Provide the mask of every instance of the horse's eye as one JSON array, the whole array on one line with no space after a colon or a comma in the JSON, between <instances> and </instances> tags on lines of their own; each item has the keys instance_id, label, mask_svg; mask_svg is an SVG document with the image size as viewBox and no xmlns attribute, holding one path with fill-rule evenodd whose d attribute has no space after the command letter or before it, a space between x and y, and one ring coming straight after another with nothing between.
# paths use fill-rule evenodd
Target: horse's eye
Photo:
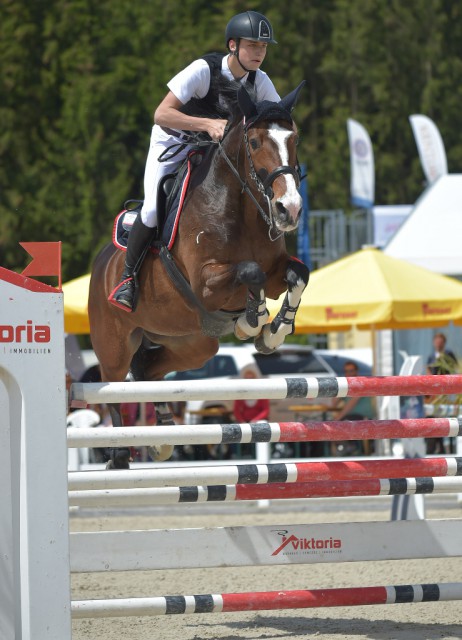
<instances>
[{"instance_id":1,"label":"horse's eye","mask_svg":"<svg viewBox=\"0 0 462 640\"><path fill-rule=\"evenodd\" d=\"M255 150L259 147L259 143L257 139L256 138L252 138L251 140L250 138L250 144L253 150Z\"/></svg>"}]
</instances>

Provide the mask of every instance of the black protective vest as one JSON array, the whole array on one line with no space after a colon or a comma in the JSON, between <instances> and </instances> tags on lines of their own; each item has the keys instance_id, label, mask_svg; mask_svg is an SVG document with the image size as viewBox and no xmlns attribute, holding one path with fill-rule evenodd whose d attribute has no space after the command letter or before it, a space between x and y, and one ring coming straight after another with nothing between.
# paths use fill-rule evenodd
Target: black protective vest
<instances>
[{"instance_id":1,"label":"black protective vest","mask_svg":"<svg viewBox=\"0 0 462 640\"><path fill-rule=\"evenodd\" d=\"M235 90L238 83L227 80L221 73L223 59L226 54L218 53L209 53L201 57L207 62L210 69L210 86L207 94L201 99L193 98L187 103L181 107L180 111L192 116L214 117L221 116L227 118L228 112L221 104L219 98L220 94ZM246 88L252 92L254 89L256 71L250 71L245 84Z\"/></svg>"}]
</instances>

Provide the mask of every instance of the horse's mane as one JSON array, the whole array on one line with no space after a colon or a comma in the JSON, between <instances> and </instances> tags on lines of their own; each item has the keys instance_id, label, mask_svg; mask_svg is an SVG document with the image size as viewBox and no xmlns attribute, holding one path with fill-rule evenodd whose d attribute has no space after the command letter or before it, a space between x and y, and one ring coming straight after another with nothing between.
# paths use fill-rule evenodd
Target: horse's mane
<instances>
[{"instance_id":1,"label":"horse's mane","mask_svg":"<svg viewBox=\"0 0 462 640\"><path fill-rule=\"evenodd\" d=\"M193 98L180 110L192 116L225 119L229 121L230 129L242 120L243 112L239 104L239 91L245 89L251 101L254 105L254 112L247 120L247 126L252 126L261 121L283 120L292 124L293 122L290 112L286 110L282 104L266 100L257 103L256 88L248 82L243 85L240 81L227 79L223 76L220 70L215 70L213 85L216 99L209 102Z\"/></svg>"},{"instance_id":2,"label":"horse's mane","mask_svg":"<svg viewBox=\"0 0 462 640\"><path fill-rule=\"evenodd\" d=\"M238 92L244 86L238 81L229 81L220 74L220 78L218 84L220 95L220 108L223 113L219 116L229 120L231 127L242 119L243 113L239 105L238 96ZM247 126L253 126L258 122L265 121L282 120L292 124L293 120L290 112L288 111L279 103L266 100L258 102L256 100L256 92L254 87L249 87L246 83L245 88L255 107L255 111L253 116L247 118Z\"/></svg>"},{"instance_id":3,"label":"horse's mane","mask_svg":"<svg viewBox=\"0 0 462 640\"><path fill-rule=\"evenodd\" d=\"M217 118L229 120L233 124L242 118L242 113L239 107L238 100L238 92L242 85L239 81L226 79L219 71L215 73L214 84L218 98L215 104L209 104L203 100L191 99L184 110L190 115L196 117L200 117ZM256 101L256 90L247 83L246 88L253 101Z\"/></svg>"},{"instance_id":4,"label":"horse's mane","mask_svg":"<svg viewBox=\"0 0 462 640\"><path fill-rule=\"evenodd\" d=\"M220 107L223 111L223 116L230 121L231 126L242 118L242 112L239 106L238 99L238 93L243 84L236 80L229 80L220 75L218 82L218 89L220 97ZM246 89L253 101L256 102L256 91L254 86L246 84Z\"/></svg>"}]
</instances>

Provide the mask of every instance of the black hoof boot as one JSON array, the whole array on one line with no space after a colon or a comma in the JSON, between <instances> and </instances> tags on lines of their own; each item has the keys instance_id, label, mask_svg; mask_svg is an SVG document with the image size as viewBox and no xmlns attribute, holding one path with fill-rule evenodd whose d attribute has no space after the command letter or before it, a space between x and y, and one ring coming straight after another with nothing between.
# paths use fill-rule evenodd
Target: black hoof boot
<instances>
[{"instance_id":1,"label":"black hoof boot","mask_svg":"<svg viewBox=\"0 0 462 640\"><path fill-rule=\"evenodd\" d=\"M130 450L126 448L119 448L115 449L110 449L110 458L106 466L106 469L129 469L130 454Z\"/></svg>"}]
</instances>

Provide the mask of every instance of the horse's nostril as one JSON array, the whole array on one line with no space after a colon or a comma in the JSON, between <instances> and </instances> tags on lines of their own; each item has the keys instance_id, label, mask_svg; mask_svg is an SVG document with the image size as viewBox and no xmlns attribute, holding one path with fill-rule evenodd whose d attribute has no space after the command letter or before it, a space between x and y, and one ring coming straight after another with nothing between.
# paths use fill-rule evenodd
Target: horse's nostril
<instances>
[{"instance_id":1,"label":"horse's nostril","mask_svg":"<svg viewBox=\"0 0 462 640\"><path fill-rule=\"evenodd\" d=\"M287 210L283 204L279 201L277 201L276 206L281 218L283 219L287 219L288 218L288 214Z\"/></svg>"}]
</instances>

